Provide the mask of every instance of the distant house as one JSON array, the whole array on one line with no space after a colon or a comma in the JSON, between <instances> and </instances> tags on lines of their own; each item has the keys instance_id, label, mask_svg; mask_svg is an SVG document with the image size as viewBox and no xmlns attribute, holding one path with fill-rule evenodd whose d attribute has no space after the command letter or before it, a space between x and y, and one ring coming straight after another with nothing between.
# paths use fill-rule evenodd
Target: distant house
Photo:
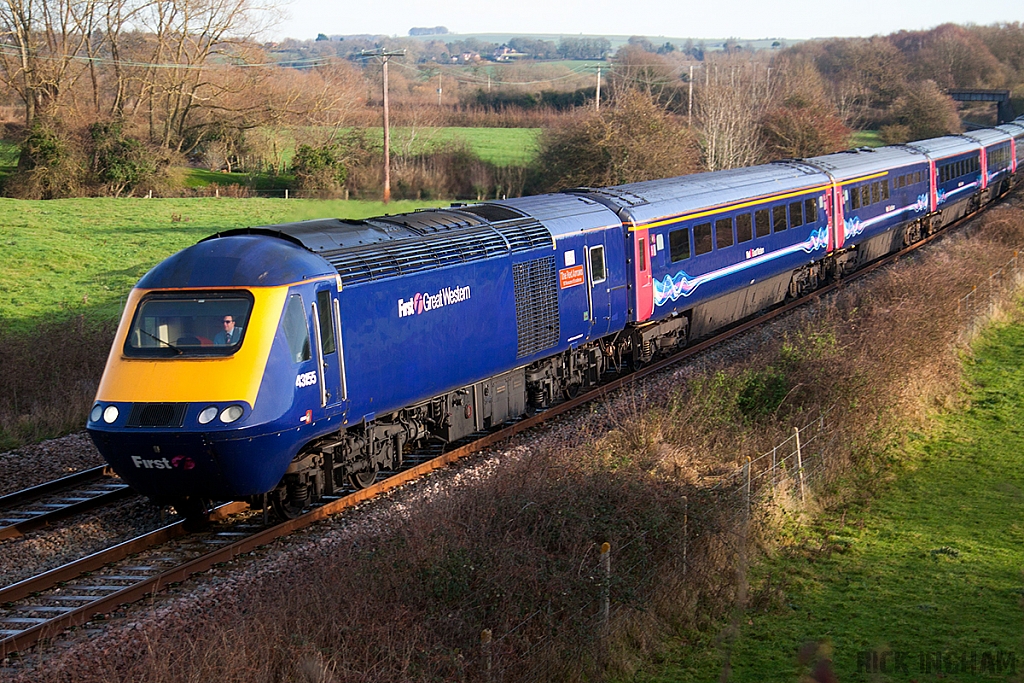
<instances>
[{"instance_id":1,"label":"distant house","mask_svg":"<svg viewBox=\"0 0 1024 683\"><path fill-rule=\"evenodd\" d=\"M493 51L492 59L499 62L508 61L524 57L527 55L505 45L503 45Z\"/></svg>"}]
</instances>

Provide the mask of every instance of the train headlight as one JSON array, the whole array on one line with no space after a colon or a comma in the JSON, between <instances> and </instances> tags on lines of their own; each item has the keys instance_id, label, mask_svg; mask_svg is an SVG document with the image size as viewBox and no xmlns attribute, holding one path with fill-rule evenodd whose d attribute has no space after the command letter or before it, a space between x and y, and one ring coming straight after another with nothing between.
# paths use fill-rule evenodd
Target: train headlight
<instances>
[{"instance_id":1,"label":"train headlight","mask_svg":"<svg viewBox=\"0 0 1024 683\"><path fill-rule=\"evenodd\" d=\"M244 413L242 406L236 404L226 407L220 414L220 418L223 423L231 423L239 419Z\"/></svg>"},{"instance_id":2,"label":"train headlight","mask_svg":"<svg viewBox=\"0 0 1024 683\"><path fill-rule=\"evenodd\" d=\"M93 422L98 422L101 418L103 413L103 409L101 405L95 405L90 414L90 420Z\"/></svg>"},{"instance_id":3,"label":"train headlight","mask_svg":"<svg viewBox=\"0 0 1024 683\"><path fill-rule=\"evenodd\" d=\"M118 408L114 405L109 405L103 410L102 417L104 422L111 424L116 421L119 415Z\"/></svg>"},{"instance_id":4,"label":"train headlight","mask_svg":"<svg viewBox=\"0 0 1024 683\"><path fill-rule=\"evenodd\" d=\"M218 410L216 406L209 406L200 413L198 417L198 421L200 424L205 425L214 420L218 413Z\"/></svg>"}]
</instances>

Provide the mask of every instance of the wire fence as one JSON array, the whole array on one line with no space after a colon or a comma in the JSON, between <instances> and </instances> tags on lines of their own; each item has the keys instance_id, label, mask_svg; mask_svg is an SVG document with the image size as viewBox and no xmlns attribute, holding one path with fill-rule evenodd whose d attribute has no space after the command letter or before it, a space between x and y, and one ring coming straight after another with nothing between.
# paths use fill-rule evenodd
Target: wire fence
<instances>
[{"instance_id":1,"label":"wire fence","mask_svg":"<svg viewBox=\"0 0 1024 683\"><path fill-rule=\"evenodd\" d=\"M692 509L685 495L682 525L666 537L654 539L645 531L620 541L616 548L605 542L598 550L596 560L581 569L581 575L590 581L591 597L573 609L539 608L500 635L485 627L480 633L478 665L474 666L470 657L468 679L494 683L507 681L552 679L552 655L536 657L544 648L560 649L556 661L564 663L570 654L601 668L610 642L630 620L622 617L646 611L642 598L654 579L669 569L659 552L673 545L674 551L667 553L683 577L700 570L699 545L705 536L728 537L736 553L745 552L752 521L761 512L778 505L801 506L825 477L836 428L831 407L802 427L795 427L786 439L720 477L714 485L700 490L700 502ZM636 543L644 544L643 552L632 554L633 563L618 565L616 557L627 557L626 550ZM578 638L556 642L556 617L561 631L575 628ZM551 625L546 629L531 628L540 620Z\"/></svg>"},{"instance_id":2,"label":"wire fence","mask_svg":"<svg viewBox=\"0 0 1024 683\"><path fill-rule=\"evenodd\" d=\"M990 273L987 279L980 286L974 285L971 290L957 300L958 317L965 315L994 314L994 309L1005 293L1018 287L1024 279L1024 275L1021 271L1019 256L1020 248L1013 251L1013 256L1004 264Z\"/></svg>"}]
</instances>

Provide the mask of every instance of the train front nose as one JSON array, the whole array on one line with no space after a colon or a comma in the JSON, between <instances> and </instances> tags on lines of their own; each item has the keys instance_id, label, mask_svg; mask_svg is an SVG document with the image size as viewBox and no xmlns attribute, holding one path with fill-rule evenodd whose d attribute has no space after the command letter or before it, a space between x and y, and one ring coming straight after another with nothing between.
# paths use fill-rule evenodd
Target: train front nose
<instances>
[{"instance_id":1,"label":"train front nose","mask_svg":"<svg viewBox=\"0 0 1024 683\"><path fill-rule=\"evenodd\" d=\"M202 434L192 433L179 434L152 432L130 433L89 429L89 433L104 459L112 466L116 473L136 490L158 504L172 504L186 497L217 499L224 497L233 487L218 455L216 446Z\"/></svg>"}]
</instances>

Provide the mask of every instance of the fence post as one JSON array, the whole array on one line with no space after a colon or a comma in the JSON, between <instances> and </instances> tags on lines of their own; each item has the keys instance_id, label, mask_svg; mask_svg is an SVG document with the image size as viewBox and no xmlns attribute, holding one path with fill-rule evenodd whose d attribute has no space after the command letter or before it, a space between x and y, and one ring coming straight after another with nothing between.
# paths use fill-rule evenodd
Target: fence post
<instances>
[{"instance_id":1,"label":"fence post","mask_svg":"<svg viewBox=\"0 0 1024 683\"><path fill-rule=\"evenodd\" d=\"M289 197L289 192L288 188L285 188L284 193L284 198L287 200Z\"/></svg>"},{"instance_id":2,"label":"fence post","mask_svg":"<svg viewBox=\"0 0 1024 683\"><path fill-rule=\"evenodd\" d=\"M748 455L744 466L745 470L745 477L746 515L749 520L751 509L751 460Z\"/></svg>"},{"instance_id":3,"label":"fence post","mask_svg":"<svg viewBox=\"0 0 1024 683\"><path fill-rule=\"evenodd\" d=\"M688 496L683 496L683 505L684 509L682 541L682 558L683 562L682 573L685 578L687 571L687 557L688 535Z\"/></svg>"},{"instance_id":4,"label":"fence post","mask_svg":"<svg viewBox=\"0 0 1024 683\"><path fill-rule=\"evenodd\" d=\"M799 478L801 503L805 502L804 470L802 464L802 455L801 450L799 428L795 427L793 428L796 446L797 468Z\"/></svg>"},{"instance_id":5,"label":"fence post","mask_svg":"<svg viewBox=\"0 0 1024 683\"><path fill-rule=\"evenodd\" d=\"M484 629L481 633L480 638L486 683L491 683L493 679L492 676L492 651L491 647L492 641L492 631L489 629Z\"/></svg>"},{"instance_id":6,"label":"fence post","mask_svg":"<svg viewBox=\"0 0 1024 683\"><path fill-rule=\"evenodd\" d=\"M611 578L610 555L610 544L606 542L601 545L601 562L602 572L601 617L602 635L607 635L609 627L610 615L610 582Z\"/></svg>"}]
</instances>

